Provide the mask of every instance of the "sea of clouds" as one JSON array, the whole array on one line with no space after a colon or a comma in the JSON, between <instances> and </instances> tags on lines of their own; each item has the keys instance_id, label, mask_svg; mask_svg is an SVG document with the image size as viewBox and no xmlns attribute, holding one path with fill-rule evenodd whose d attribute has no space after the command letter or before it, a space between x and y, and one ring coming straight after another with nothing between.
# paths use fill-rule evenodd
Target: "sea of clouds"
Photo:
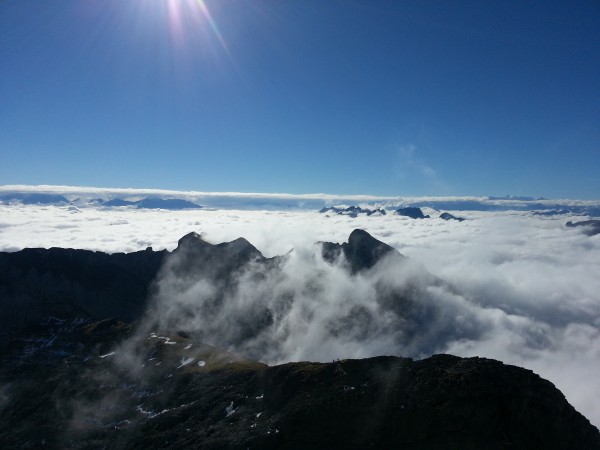
<instances>
[{"instance_id":1,"label":"sea of clouds","mask_svg":"<svg viewBox=\"0 0 600 450\"><path fill-rule=\"evenodd\" d=\"M269 362L305 359L326 361L338 358L371 356L379 354L419 357L442 352L463 356L481 356L528 368L553 382L579 411L586 415L596 426L600 426L600 383L597 375L600 371L600 235L589 237L576 228L564 227L567 220L584 220L580 217L536 215L526 211L450 211L467 219L463 222L436 219L417 220L393 215L350 218L346 216L320 214L313 210L204 209L181 211L145 210L118 208L0 204L0 251L13 251L26 247L72 247L114 252L129 252L148 248L173 250L182 236L194 230L210 242L221 243L243 236L268 257L284 254L295 248L278 279L265 279L259 284L252 275L240 280L241 288L230 295L228 309L217 310L209 322L193 315L194 323L211 327L212 336L247 355L260 348ZM354 228L362 228L411 259L401 270L392 265L374 274L350 277L339 266L329 265L315 256L315 241L345 242ZM424 306L420 331L403 340L396 335L400 323L387 310L373 301L376 287L383 282L401 287L421 272L420 267L443 280L448 286L422 283ZM256 306L272 302L275 309L278 291L294 293L292 306L278 310L277 323L251 342L235 341L236 323ZM173 278L164 273L158 303L163 308L203 301L211 287L194 284L178 294L168 290ZM335 329L336 318L346 315L354 307L366 307L368 317L377 319L370 327L356 326L353 332ZM323 289L305 290L303 285L317 277Z\"/></svg>"}]
</instances>

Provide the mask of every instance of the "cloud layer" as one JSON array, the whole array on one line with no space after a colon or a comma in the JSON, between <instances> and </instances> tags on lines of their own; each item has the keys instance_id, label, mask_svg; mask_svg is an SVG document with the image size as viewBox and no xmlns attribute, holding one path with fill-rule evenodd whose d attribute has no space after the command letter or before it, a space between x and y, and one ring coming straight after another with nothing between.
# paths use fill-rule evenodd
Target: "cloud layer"
<instances>
[{"instance_id":1,"label":"cloud layer","mask_svg":"<svg viewBox=\"0 0 600 450\"><path fill-rule=\"evenodd\" d=\"M260 279L253 271L241 274L238 285L227 294L227 308L217 308L205 314L191 313L188 325L199 324L207 337L240 352L272 362L303 359L318 360L386 354L421 357L436 351L465 356L482 356L529 368L555 383L573 405L598 426L600 422L600 383L596 380L600 367L600 236L587 237L579 230L563 226L570 217L539 217L525 212L459 212L468 219L462 223L437 219L417 220L391 215L353 218L300 211L197 210L191 211L116 210L50 206L0 205L0 249L5 251L29 247L76 247L112 252L139 250L148 247L174 249L179 238L191 231L202 233L208 241L217 243L245 237L268 257L294 250L281 273ZM319 258L313 243L319 241L345 242L354 228L363 228L409 257L412 263L399 267L383 264L379 271L350 278L339 265L330 265ZM174 318L187 305L207 305L214 288L206 279L175 288L176 278L165 275L157 305ZM417 278L418 307L400 313L381 300L381 289L403 289ZM272 315L261 333L245 330L244 320L268 309ZM421 267L448 283L438 285L423 277Z\"/></svg>"}]
</instances>

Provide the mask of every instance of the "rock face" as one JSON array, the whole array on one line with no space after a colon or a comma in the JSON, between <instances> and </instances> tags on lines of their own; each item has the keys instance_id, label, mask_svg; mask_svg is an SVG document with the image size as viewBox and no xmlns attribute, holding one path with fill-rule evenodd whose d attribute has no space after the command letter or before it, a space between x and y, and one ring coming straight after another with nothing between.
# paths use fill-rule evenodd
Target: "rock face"
<instances>
[{"instance_id":1,"label":"rock face","mask_svg":"<svg viewBox=\"0 0 600 450\"><path fill-rule=\"evenodd\" d=\"M146 302L152 283L168 252L148 250L126 254L121 253L109 254L84 250L53 248L49 249L26 249L12 253L0 253L0 343L49 316L72 319L97 320L115 316L124 321L137 320L145 310Z\"/></svg>"},{"instance_id":2,"label":"rock face","mask_svg":"<svg viewBox=\"0 0 600 450\"><path fill-rule=\"evenodd\" d=\"M441 219L446 220L455 220L461 222L465 220L464 218L458 217L451 214L447 212L445 212L440 215L440 217Z\"/></svg>"},{"instance_id":3,"label":"rock face","mask_svg":"<svg viewBox=\"0 0 600 450\"><path fill-rule=\"evenodd\" d=\"M356 273L362 270L371 268L386 255L393 254L398 257L403 257L400 253L392 247L374 238L364 230L356 229L350 235L347 243L340 244L327 242L322 243L322 256L326 261L333 262L343 255L352 273Z\"/></svg>"},{"instance_id":4,"label":"rock face","mask_svg":"<svg viewBox=\"0 0 600 450\"><path fill-rule=\"evenodd\" d=\"M214 245L207 242L199 234L192 232L181 238L178 242L178 246L170 259L171 269L181 276L189 275L194 276L200 273L214 280L226 280L252 261L263 262L267 260L257 249L244 238L239 238L233 241Z\"/></svg>"},{"instance_id":5,"label":"rock face","mask_svg":"<svg viewBox=\"0 0 600 450\"><path fill-rule=\"evenodd\" d=\"M566 227L582 227L584 233L590 236L597 235L595 234L600 234L600 220L588 220L586 221L582 221L574 223L570 221L566 223Z\"/></svg>"},{"instance_id":6,"label":"rock face","mask_svg":"<svg viewBox=\"0 0 600 450\"><path fill-rule=\"evenodd\" d=\"M417 207L407 207L405 208L401 208L397 210L396 210L395 214L408 217L415 219L423 219L431 217L427 215L424 215L421 209Z\"/></svg>"}]
</instances>

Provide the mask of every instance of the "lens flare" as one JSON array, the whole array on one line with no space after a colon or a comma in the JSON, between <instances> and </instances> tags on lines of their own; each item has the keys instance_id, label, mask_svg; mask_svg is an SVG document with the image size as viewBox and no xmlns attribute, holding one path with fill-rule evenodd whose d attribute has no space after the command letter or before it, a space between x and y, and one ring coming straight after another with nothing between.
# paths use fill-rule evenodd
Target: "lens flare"
<instances>
[{"instance_id":1,"label":"lens flare","mask_svg":"<svg viewBox=\"0 0 600 450\"><path fill-rule=\"evenodd\" d=\"M167 11L170 31L172 40L179 48L188 45L198 39L198 35L206 32L207 28L230 60L233 62L230 50L214 17L204 0L167 0ZM203 41L207 40L207 35Z\"/></svg>"}]
</instances>

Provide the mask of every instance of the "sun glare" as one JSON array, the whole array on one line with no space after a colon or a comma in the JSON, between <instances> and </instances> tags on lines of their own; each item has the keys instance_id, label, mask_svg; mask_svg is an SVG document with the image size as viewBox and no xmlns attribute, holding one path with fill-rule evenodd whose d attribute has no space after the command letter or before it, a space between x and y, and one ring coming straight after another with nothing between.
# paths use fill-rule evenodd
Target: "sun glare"
<instances>
[{"instance_id":1,"label":"sun glare","mask_svg":"<svg viewBox=\"0 0 600 450\"><path fill-rule=\"evenodd\" d=\"M231 60L231 55L229 49L217 24L204 0L166 0L167 4L169 25L171 33L176 43L180 45L188 38L187 33L195 33L199 31L205 31L207 27Z\"/></svg>"}]
</instances>

